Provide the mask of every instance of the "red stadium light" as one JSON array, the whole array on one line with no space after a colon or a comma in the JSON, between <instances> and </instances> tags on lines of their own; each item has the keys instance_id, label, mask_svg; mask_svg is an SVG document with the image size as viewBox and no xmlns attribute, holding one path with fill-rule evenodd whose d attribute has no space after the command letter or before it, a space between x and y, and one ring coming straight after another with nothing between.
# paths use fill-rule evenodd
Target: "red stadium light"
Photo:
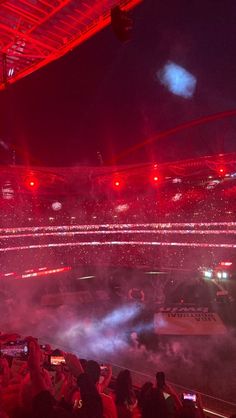
<instances>
[{"instance_id":1,"label":"red stadium light","mask_svg":"<svg viewBox=\"0 0 236 418\"><path fill-rule=\"evenodd\" d=\"M219 172L222 176L225 172L225 170L222 166L219 170Z\"/></svg>"},{"instance_id":2,"label":"red stadium light","mask_svg":"<svg viewBox=\"0 0 236 418\"><path fill-rule=\"evenodd\" d=\"M116 178L114 179L113 180L113 188L117 190L118 190L122 187L123 183L120 179L121 178Z\"/></svg>"},{"instance_id":3,"label":"red stadium light","mask_svg":"<svg viewBox=\"0 0 236 418\"><path fill-rule=\"evenodd\" d=\"M156 186L159 182L160 178L159 177L155 172L153 175L152 173L151 181L154 186Z\"/></svg>"},{"instance_id":4,"label":"red stadium light","mask_svg":"<svg viewBox=\"0 0 236 418\"><path fill-rule=\"evenodd\" d=\"M30 176L25 179L25 184L27 188L33 191L37 189L39 186L39 182L37 178L33 177Z\"/></svg>"}]
</instances>

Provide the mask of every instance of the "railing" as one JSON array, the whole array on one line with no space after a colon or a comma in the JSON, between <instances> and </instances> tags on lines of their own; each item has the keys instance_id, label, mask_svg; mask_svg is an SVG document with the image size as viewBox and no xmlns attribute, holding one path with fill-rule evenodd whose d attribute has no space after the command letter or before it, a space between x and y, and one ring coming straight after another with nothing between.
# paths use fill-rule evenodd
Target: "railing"
<instances>
[{"instance_id":1,"label":"railing","mask_svg":"<svg viewBox=\"0 0 236 418\"><path fill-rule=\"evenodd\" d=\"M205 412L207 416L217 417L221 418L228 417L236 412L236 403L230 402L202 393L198 391L194 390L194 388L187 388L183 386L176 384L172 382L167 382L172 386L180 396L181 393L196 392L200 393L202 400ZM132 378L134 386L140 387L147 381L155 382L154 376L139 372L135 370L130 370L132 374ZM114 377L118 374L123 367L112 364Z\"/></svg>"},{"instance_id":2,"label":"railing","mask_svg":"<svg viewBox=\"0 0 236 418\"><path fill-rule=\"evenodd\" d=\"M195 392L199 393L201 396L206 416L209 417L227 418L236 413L236 403L227 401L198 391L194 390L194 388L189 388L176 384L172 382L168 382L176 391L179 395L182 393ZM149 381L153 382L155 385L155 376L144 373L132 369L128 369L132 372L132 377L133 385L139 388L146 382ZM112 368L114 377L116 377L120 371L126 368L120 365L112 363ZM70 352L72 350L70 348L65 346L59 345L57 347L64 351ZM97 361L102 364L103 363L111 363L103 358L103 359L92 357ZM56 343L52 343L45 338L40 339L43 344L48 343L53 346ZM75 352L75 354L82 358L86 358L85 354L80 352Z\"/></svg>"}]
</instances>

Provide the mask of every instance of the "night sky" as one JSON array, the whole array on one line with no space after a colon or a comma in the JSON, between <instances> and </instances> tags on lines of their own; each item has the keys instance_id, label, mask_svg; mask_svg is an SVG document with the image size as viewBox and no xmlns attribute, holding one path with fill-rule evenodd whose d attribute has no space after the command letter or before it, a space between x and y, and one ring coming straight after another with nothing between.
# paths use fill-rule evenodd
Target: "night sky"
<instances>
[{"instance_id":1,"label":"night sky","mask_svg":"<svg viewBox=\"0 0 236 418\"><path fill-rule=\"evenodd\" d=\"M96 154L99 150L105 164L111 163L120 153L160 132L190 120L214 113L236 108L236 0L190 0L167 0L163 1L147 0L132 11L135 24L131 41L124 44L118 42L110 26L64 57L16 83L0 94L0 139L10 146L17 149L16 163L24 164L59 166L85 164L100 164ZM191 129L170 137L162 139L134 153L130 152L120 163L128 163L152 161L165 161L189 158L218 153L236 151L236 118L234 117ZM183 67L197 78L196 91L192 98L187 99L173 94L160 83L156 74L169 60ZM1 147L0 152L1 163L10 162L6 152Z\"/></svg>"}]
</instances>

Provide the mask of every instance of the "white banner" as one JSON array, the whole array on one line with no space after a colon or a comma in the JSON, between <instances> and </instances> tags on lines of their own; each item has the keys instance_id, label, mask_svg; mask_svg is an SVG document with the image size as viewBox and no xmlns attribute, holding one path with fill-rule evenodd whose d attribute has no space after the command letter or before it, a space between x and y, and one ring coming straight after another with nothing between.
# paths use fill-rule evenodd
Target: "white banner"
<instances>
[{"instance_id":1,"label":"white banner","mask_svg":"<svg viewBox=\"0 0 236 418\"><path fill-rule=\"evenodd\" d=\"M207 308L196 308L198 309L190 308L167 308L159 312L154 315L154 333L162 335L214 335L225 334L227 331L226 327L217 313L209 312Z\"/></svg>"}]
</instances>

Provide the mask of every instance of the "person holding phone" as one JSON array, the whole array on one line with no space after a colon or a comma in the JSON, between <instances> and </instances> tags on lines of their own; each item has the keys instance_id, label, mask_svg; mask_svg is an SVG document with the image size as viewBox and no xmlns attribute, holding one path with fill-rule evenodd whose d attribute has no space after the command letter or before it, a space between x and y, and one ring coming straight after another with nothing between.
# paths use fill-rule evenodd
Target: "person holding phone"
<instances>
[{"instance_id":1,"label":"person holding phone","mask_svg":"<svg viewBox=\"0 0 236 418\"><path fill-rule=\"evenodd\" d=\"M72 418L71 414L63 409L57 406L54 398L48 389L47 382L45 381L45 377L41 372L41 353L40 348L36 340L31 339L29 342L29 350L28 365L32 387L32 393L33 397L32 402L32 411L30 417L33 418Z\"/></svg>"},{"instance_id":2,"label":"person holding phone","mask_svg":"<svg viewBox=\"0 0 236 418\"><path fill-rule=\"evenodd\" d=\"M65 356L66 364L74 377L77 379L77 387L78 387L76 403L78 408L74 409L76 416L83 418L102 418L107 415L105 415L105 411L103 399L99 393L96 385L98 382L100 374L100 367L98 363L94 361L90 361L86 362L86 366L85 371L83 369L79 359L73 354L67 353Z\"/></svg>"},{"instance_id":3,"label":"person holding phone","mask_svg":"<svg viewBox=\"0 0 236 418\"><path fill-rule=\"evenodd\" d=\"M142 403L142 418L176 418L178 412L182 406L181 402L178 397L178 396L172 387L166 383L165 378L164 372L156 372L156 387L150 387L150 389L146 391Z\"/></svg>"},{"instance_id":4,"label":"person holding phone","mask_svg":"<svg viewBox=\"0 0 236 418\"><path fill-rule=\"evenodd\" d=\"M166 383L165 376L164 372L157 372L156 375L156 385L159 390L162 391L165 401L167 408L168 413L168 417L171 418L176 416L177 411L179 411L182 406L182 404L178 396L178 395L174 389L171 385Z\"/></svg>"},{"instance_id":5,"label":"person holding phone","mask_svg":"<svg viewBox=\"0 0 236 418\"><path fill-rule=\"evenodd\" d=\"M109 385L112 377L112 369L111 365L107 364L108 365L100 365L100 368L101 372L99 382L97 386L99 391L99 393L103 393Z\"/></svg>"},{"instance_id":6,"label":"person holding phone","mask_svg":"<svg viewBox=\"0 0 236 418\"><path fill-rule=\"evenodd\" d=\"M203 408L202 401L200 394L196 393L183 393L182 396L182 406L179 412L178 417L179 418L205 418L205 416Z\"/></svg>"}]
</instances>

